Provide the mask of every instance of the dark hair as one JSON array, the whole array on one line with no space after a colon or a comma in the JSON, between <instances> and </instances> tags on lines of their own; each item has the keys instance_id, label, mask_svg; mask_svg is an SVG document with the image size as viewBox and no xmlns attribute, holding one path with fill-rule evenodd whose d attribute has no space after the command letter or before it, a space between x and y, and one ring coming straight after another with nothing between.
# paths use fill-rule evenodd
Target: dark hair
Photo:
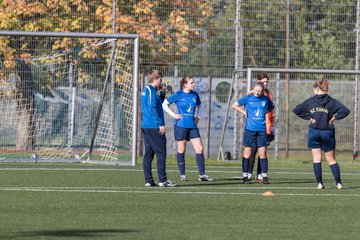
<instances>
[{"instance_id":1,"label":"dark hair","mask_svg":"<svg viewBox=\"0 0 360 240\"><path fill-rule=\"evenodd\" d=\"M261 73L260 73L257 78L258 81L263 80L261 79L267 78L269 81L269 78L267 74L268 73L263 73L265 72Z\"/></svg>"},{"instance_id":2,"label":"dark hair","mask_svg":"<svg viewBox=\"0 0 360 240\"><path fill-rule=\"evenodd\" d=\"M152 83L154 80L158 78L162 78L163 76L163 75L160 71L156 70L151 70L148 75L148 83Z\"/></svg>"},{"instance_id":3,"label":"dark hair","mask_svg":"<svg viewBox=\"0 0 360 240\"><path fill-rule=\"evenodd\" d=\"M180 82L180 89L183 90L184 89L184 85L191 79L192 79L194 78L190 75L185 75L187 76L184 76Z\"/></svg>"},{"instance_id":4,"label":"dark hair","mask_svg":"<svg viewBox=\"0 0 360 240\"><path fill-rule=\"evenodd\" d=\"M322 91L327 93L329 88L329 81L327 79L323 78L320 80L315 81L314 86L314 88L318 88L322 90Z\"/></svg>"}]
</instances>

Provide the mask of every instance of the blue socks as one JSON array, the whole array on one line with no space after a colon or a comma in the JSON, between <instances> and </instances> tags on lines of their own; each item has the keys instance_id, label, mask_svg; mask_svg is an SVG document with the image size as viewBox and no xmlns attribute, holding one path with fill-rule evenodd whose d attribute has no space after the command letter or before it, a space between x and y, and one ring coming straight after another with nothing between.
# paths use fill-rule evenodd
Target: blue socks
<instances>
[{"instance_id":1,"label":"blue socks","mask_svg":"<svg viewBox=\"0 0 360 240\"><path fill-rule=\"evenodd\" d=\"M204 160L205 162L204 155L203 153L199 153L201 154L196 154L196 161L199 173L199 175L205 175L205 165Z\"/></svg>"},{"instance_id":2,"label":"blue socks","mask_svg":"<svg viewBox=\"0 0 360 240\"><path fill-rule=\"evenodd\" d=\"M322 178L322 167L321 163L313 163L313 169L316 180L319 183L323 183Z\"/></svg>"},{"instance_id":3,"label":"blue socks","mask_svg":"<svg viewBox=\"0 0 360 240\"><path fill-rule=\"evenodd\" d=\"M340 170L338 163L334 163L336 164L330 165L331 170L335 180L336 184L341 183Z\"/></svg>"},{"instance_id":4,"label":"blue socks","mask_svg":"<svg viewBox=\"0 0 360 240\"><path fill-rule=\"evenodd\" d=\"M261 160L259 156L258 158L257 171L257 175L260 175L262 172L261 163L260 165L260 160Z\"/></svg>"},{"instance_id":5,"label":"blue socks","mask_svg":"<svg viewBox=\"0 0 360 240\"><path fill-rule=\"evenodd\" d=\"M181 175L185 175L185 155L186 154L177 152L177 161L180 174Z\"/></svg>"},{"instance_id":6,"label":"blue socks","mask_svg":"<svg viewBox=\"0 0 360 240\"><path fill-rule=\"evenodd\" d=\"M243 157L242 162L242 167L243 173L246 173L246 175L249 171L249 167L250 159L248 158Z\"/></svg>"},{"instance_id":7,"label":"blue socks","mask_svg":"<svg viewBox=\"0 0 360 240\"><path fill-rule=\"evenodd\" d=\"M268 171L268 159L266 158L262 158L264 159L260 159L260 163L261 169L263 174L267 175Z\"/></svg>"},{"instance_id":8,"label":"blue socks","mask_svg":"<svg viewBox=\"0 0 360 240\"><path fill-rule=\"evenodd\" d=\"M341 183L341 178L340 169L338 163L337 163L330 165L330 167L331 170L336 183ZM313 166L314 172L317 182L322 183L322 170L321 163L313 163Z\"/></svg>"},{"instance_id":9,"label":"blue socks","mask_svg":"<svg viewBox=\"0 0 360 240\"><path fill-rule=\"evenodd\" d=\"M199 154L196 154L196 161L199 173L199 175L205 175L205 166L204 157L203 153ZM185 175L185 153L181 153L177 152L177 156L176 154L178 166L180 174L181 175Z\"/></svg>"}]
</instances>

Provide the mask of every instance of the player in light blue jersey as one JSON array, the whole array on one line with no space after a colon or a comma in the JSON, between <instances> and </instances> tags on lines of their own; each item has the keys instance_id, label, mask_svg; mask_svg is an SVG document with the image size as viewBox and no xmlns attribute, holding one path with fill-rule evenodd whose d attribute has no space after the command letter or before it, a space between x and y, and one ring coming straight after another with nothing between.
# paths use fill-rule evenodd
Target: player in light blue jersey
<instances>
[{"instance_id":1,"label":"player in light blue jersey","mask_svg":"<svg viewBox=\"0 0 360 240\"><path fill-rule=\"evenodd\" d=\"M177 160L180 173L180 181L187 181L188 179L185 173L185 158L186 142L190 141L195 149L196 157L196 161L199 173L198 181L214 181L210 177L205 174L205 164L203 150L203 146L197 125L200 119L201 107L201 101L199 95L194 91L195 83L193 77L188 75L181 80L180 87L181 90L168 97L162 104L163 108L170 116L174 118L174 136L177 143ZM173 112L168 106L173 103L175 103L177 107L177 113Z\"/></svg>"},{"instance_id":2,"label":"player in light blue jersey","mask_svg":"<svg viewBox=\"0 0 360 240\"><path fill-rule=\"evenodd\" d=\"M258 82L255 86L252 94L246 96L242 98L237 100L233 105L233 109L245 115L246 119L244 135L244 154L242 162L243 174L243 178L244 184L250 184L251 182L248 177L249 171L249 164L252 151L253 148L258 148L259 157L262 170L263 182L265 184L269 184L268 177L268 160L266 154L267 139L266 128L266 113L272 111L274 107L272 101L268 97L264 95L264 86L262 82ZM245 106L245 109L241 107L241 106Z\"/></svg>"}]
</instances>

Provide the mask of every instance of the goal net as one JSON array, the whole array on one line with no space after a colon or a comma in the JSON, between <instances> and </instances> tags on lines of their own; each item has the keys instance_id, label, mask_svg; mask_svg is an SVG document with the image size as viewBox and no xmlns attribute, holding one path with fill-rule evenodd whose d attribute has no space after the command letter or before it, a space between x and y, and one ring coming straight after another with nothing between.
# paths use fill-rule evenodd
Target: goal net
<instances>
[{"instance_id":1,"label":"goal net","mask_svg":"<svg viewBox=\"0 0 360 240\"><path fill-rule=\"evenodd\" d=\"M134 109L136 105L136 78L137 59L134 53L136 49L134 37L116 34L109 35L103 34L99 37L95 34L82 34L78 36L70 33L63 37L61 33L43 36L27 34L29 35L4 36L0 38L0 45L6 46L0 54L0 112L2 116L0 122L0 150L4 159L17 160L31 159L35 161L107 161L123 164L135 164L134 157L136 137L136 116Z\"/></svg>"},{"instance_id":2,"label":"goal net","mask_svg":"<svg viewBox=\"0 0 360 240\"><path fill-rule=\"evenodd\" d=\"M246 71L246 77L233 78L233 82L238 81L237 88L234 83L229 90L235 92L234 96L228 98L227 111L224 117L225 121L225 125L222 132L222 139L226 139L220 144L218 158L219 159L225 160L225 151L229 152L233 159L241 159L241 155L236 150L243 148L242 142L243 134L239 131L244 129L245 123L235 126L235 121L228 121L233 115L240 116L234 111L229 111L233 103L238 99L248 94L253 87L257 80L259 73L265 72L269 75L270 80L267 86L272 94L272 99L275 108L273 112L275 118L273 129L274 139L267 148L273 153L274 159L285 158L285 159L308 155L307 143L308 139L308 128L309 122L298 117L292 112L296 105L301 103L313 95L313 85L315 81L324 78L330 80L330 85L329 92L330 96L340 101L351 110L349 116L335 123L336 129L336 146L337 152L342 157L358 159L359 137L359 98L360 94L358 77L360 73L358 70L334 69L296 69L274 68L248 68ZM227 125L232 124L235 130L233 134L226 130Z\"/></svg>"}]
</instances>

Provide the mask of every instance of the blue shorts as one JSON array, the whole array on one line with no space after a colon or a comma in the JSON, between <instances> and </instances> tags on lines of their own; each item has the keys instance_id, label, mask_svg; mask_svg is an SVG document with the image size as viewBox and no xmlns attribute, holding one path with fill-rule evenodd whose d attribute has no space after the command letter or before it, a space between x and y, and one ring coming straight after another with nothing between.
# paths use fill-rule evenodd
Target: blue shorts
<instances>
[{"instance_id":1,"label":"blue shorts","mask_svg":"<svg viewBox=\"0 0 360 240\"><path fill-rule=\"evenodd\" d=\"M253 131L245 129L244 135L244 139L243 143L245 147L257 148L261 147L265 147L268 145L267 142L267 135L266 130L262 131Z\"/></svg>"},{"instance_id":2,"label":"blue shorts","mask_svg":"<svg viewBox=\"0 0 360 240\"><path fill-rule=\"evenodd\" d=\"M190 139L199 138L200 138L200 134L198 128L183 128L175 125L174 128L174 136L175 140L180 141L184 140L189 141Z\"/></svg>"},{"instance_id":3,"label":"blue shorts","mask_svg":"<svg viewBox=\"0 0 360 240\"><path fill-rule=\"evenodd\" d=\"M334 150L335 150L336 144L335 133L335 129L329 130L322 130L316 129L309 127L308 134L308 148L312 149L321 148L324 152L328 152Z\"/></svg>"}]
</instances>

